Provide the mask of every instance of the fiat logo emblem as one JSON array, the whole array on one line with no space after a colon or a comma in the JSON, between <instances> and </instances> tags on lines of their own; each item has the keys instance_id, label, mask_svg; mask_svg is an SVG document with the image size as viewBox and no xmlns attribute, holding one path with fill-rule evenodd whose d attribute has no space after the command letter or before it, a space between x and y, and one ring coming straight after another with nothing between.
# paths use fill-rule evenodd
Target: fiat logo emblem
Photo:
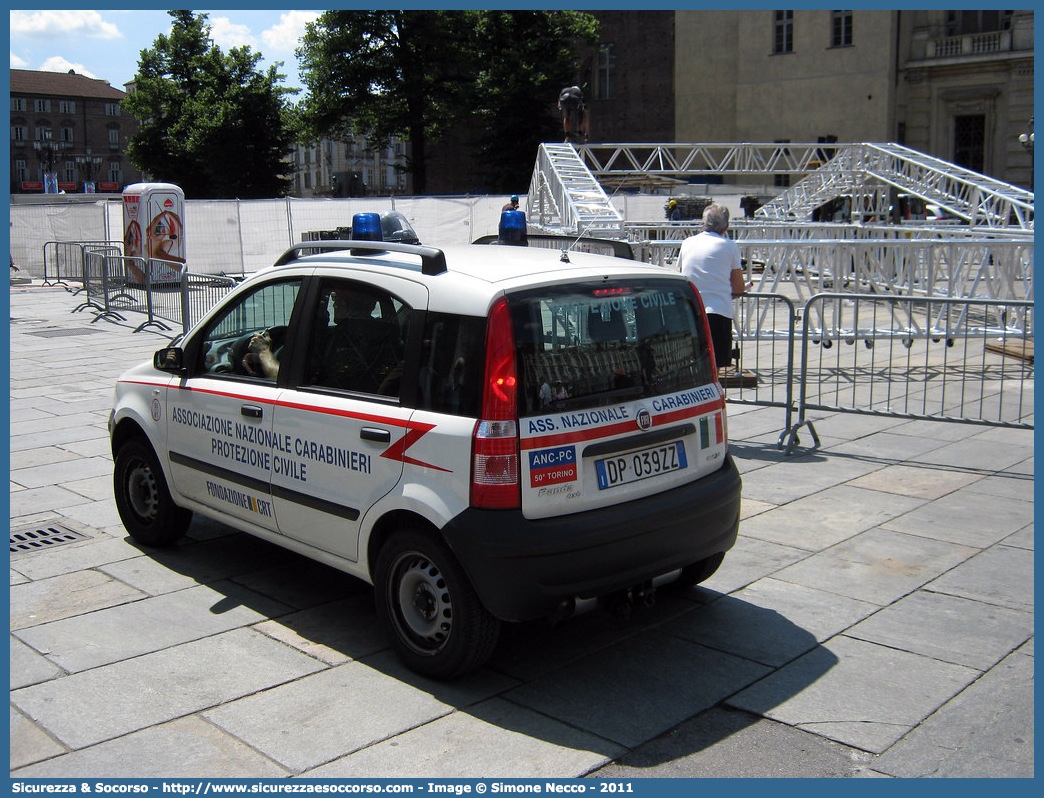
<instances>
[{"instance_id":1,"label":"fiat logo emblem","mask_svg":"<svg viewBox=\"0 0 1044 798\"><path fill-rule=\"evenodd\" d=\"M643 409L638 412L636 420L637 422L637 426L642 430L649 430L652 426L652 416L649 410Z\"/></svg>"}]
</instances>

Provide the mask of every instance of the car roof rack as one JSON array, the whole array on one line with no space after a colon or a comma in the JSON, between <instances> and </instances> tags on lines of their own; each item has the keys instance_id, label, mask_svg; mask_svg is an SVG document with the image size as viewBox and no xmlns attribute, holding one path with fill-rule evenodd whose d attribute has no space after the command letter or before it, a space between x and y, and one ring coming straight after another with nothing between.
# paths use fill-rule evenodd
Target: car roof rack
<instances>
[{"instance_id":1,"label":"car roof rack","mask_svg":"<svg viewBox=\"0 0 1044 798\"><path fill-rule=\"evenodd\" d=\"M367 250L375 254L388 251L417 255L421 260L421 273L432 276L444 273L448 270L443 250L434 247L383 241L345 239L334 241L329 240L323 241L303 242L293 246L277 259L274 266L279 266L294 262L308 255L316 254L321 251L336 251L351 250L353 255L365 255Z\"/></svg>"}]
</instances>

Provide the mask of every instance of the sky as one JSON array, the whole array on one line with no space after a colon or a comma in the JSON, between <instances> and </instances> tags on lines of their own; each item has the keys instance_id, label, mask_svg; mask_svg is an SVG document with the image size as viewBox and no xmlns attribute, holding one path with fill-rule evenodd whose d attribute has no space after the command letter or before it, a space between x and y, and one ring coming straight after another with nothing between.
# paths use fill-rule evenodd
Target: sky
<instances>
[{"instance_id":1,"label":"sky","mask_svg":"<svg viewBox=\"0 0 1044 798\"><path fill-rule=\"evenodd\" d=\"M151 47L158 35L169 33L171 18L164 10L56 10L52 11L10 10L10 68L65 72L71 69L79 74L103 80L122 91L136 72L140 51ZM207 14L213 42L226 52L233 47L247 45L263 56L262 69L281 61L280 73L287 75L285 87L300 87L294 52L307 22L315 19L320 11L280 10L193 11Z\"/></svg>"}]
</instances>

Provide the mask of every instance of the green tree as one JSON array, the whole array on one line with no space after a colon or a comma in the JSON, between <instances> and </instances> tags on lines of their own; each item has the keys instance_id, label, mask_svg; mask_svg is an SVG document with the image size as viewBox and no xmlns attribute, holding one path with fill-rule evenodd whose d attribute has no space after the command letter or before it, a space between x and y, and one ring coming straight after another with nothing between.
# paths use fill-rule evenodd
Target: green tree
<instances>
[{"instance_id":1,"label":"green tree","mask_svg":"<svg viewBox=\"0 0 1044 798\"><path fill-rule=\"evenodd\" d=\"M307 26L298 55L306 94L300 106L305 139L340 138L351 132L368 135L374 148L384 147L393 136L408 140L410 145L410 166L416 192L424 193L426 181L426 150L429 140L435 139L454 121L465 106L474 74L473 54L468 46L470 32L465 28L466 18L462 12L428 11L363 11L335 10L326 12Z\"/></svg>"},{"instance_id":2,"label":"green tree","mask_svg":"<svg viewBox=\"0 0 1044 798\"><path fill-rule=\"evenodd\" d=\"M127 153L133 163L156 179L178 184L189 198L259 198L284 195L289 187L286 159L295 139L293 108L286 98L295 91L278 85L284 78L274 66L263 72L257 67L262 56L247 47L233 48L226 54L212 42L206 14L195 15L189 11L169 11L174 21L170 35L159 35L152 48L141 51L134 89L123 101L124 108L140 120L139 131L129 139Z\"/></svg>"},{"instance_id":3,"label":"green tree","mask_svg":"<svg viewBox=\"0 0 1044 798\"><path fill-rule=\"evenodd\" d=\"M562 141L561 119L555 115L557 99L562 87L581 82L578 64L578 49L583 44L593 44L597 38L598 22L591 14L573 11L479 11L474 13L475 47L483 56L483 68L479 71L476 82L478 97L476 104L480 121L476 142L483 161L490 170L490 189L507 193L522 190L529 184L539 143L551 141Z\"/></svg>"},{"instance_id":4,"label":"green tree","mask_svg":"<svg viewBox=\"0 0 1044 798\"><path fill-rule=\"evenodd\" d=\"M553 110L561 87L577 81L577 48L580 43L594 41L598 24L592 15L569 11L337 11L327 11L308 27L298 52L306 95L300 107L305 138L342 137L351 132L370 136L375 147L384 146L392 136L408 140L414 189L418 194L427 191L427 147L451 128L471 125L469 138L485 160L491 189L515 188L529 178L539 141L559 139Z\"/></svg>"}]
</instances>

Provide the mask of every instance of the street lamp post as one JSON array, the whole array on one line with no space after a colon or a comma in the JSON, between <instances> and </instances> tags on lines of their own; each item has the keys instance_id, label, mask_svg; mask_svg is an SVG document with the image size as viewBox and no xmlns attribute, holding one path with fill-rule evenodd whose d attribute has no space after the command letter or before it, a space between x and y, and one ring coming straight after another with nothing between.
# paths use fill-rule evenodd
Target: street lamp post
<instances>
[{"instance_id":1,"label":"street lamp post","mask_svg":"<svg viewBox=\"0 0 1044 798\"><path fill-rule=\"evenodd\" d=\"M59 159L62 152L68 148L68 143L48 138L32 142L39 161L44 170L44 193L58 193L58 183L55 165Z\"/></svg>"},{"instance_id":2,"label":"street lamp post","mask_svg":"<svg viewBox=\"0 0 1044 798\"><path fill-rule=\"evenodd\" d=\"M1018 138L1023 148L1027 150L1030 156L1030 183L1031 191L1034 190L1034 119L1031 115L1028 125L1028 132L1021 133Z\"/></svg>"},{"instance_id":3,"label":"street lamp post","mask_svg":"<svg viewBox=\"0 0 1044 798\"><path fill-rule=\"evenodd\" d=\"M102 160L101 156L91 155L90 148L86 148L84 155L78 155L75 159L81 174L84 193L94 193L94 184L93 179L96 172L100 167Z\"/></svg>"}]
</instances>

